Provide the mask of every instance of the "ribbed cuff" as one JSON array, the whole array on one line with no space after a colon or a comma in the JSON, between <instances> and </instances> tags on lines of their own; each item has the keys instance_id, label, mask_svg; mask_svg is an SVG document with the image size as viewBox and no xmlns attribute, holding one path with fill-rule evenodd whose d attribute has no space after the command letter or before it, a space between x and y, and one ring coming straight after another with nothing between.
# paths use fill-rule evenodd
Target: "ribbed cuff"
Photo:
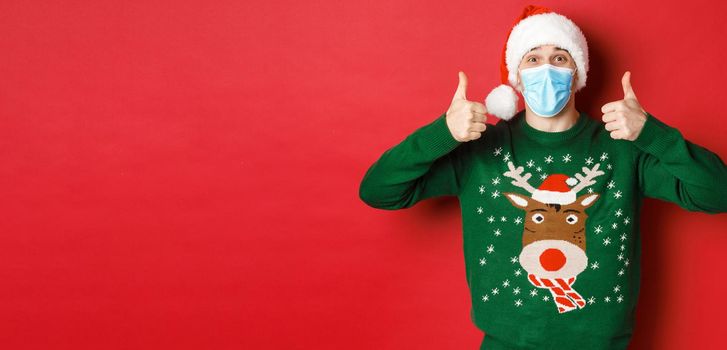
<instances>
[{"instance_id":1,"label":"ribbed cuff","mask_svg":"<svg viewBox=\"0 0 727 350\"><path fill-rule=\"evenodd\" d=\"M424 136L428 142L425 143L424 147L433 154L440 156L447 154L453 150L462 143L456 140L451 133L446 122L446 113L438 117L435 121L431 123L423 130Z\"/></svg>"},{"instance_id":2,"label":"ribbed cuff","mask_svg":"<svg viewBox=\"0 0 727 350\"><path fill-rule=\"evenodd\" d=\"M675 141L675 129L665 124L646 111L647 119L638 137L633 142L635 146L646 152L658 157L660 155Z\"/></svg>"}]
</instances>

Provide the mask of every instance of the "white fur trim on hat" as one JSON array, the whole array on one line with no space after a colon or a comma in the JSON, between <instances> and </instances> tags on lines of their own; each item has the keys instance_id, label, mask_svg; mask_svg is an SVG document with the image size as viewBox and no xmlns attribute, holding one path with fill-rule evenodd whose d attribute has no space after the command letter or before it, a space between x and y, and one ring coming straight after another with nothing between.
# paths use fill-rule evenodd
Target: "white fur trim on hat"
<instances>
[{"instance_id":1,"label":"white fur trim on hat","mask_svg":"<svg viewBox=\"0 0 727 350\"><path fill-rule=\"evenodd\" d=\"M576 196L575 192L571 191L565 192L559 192L555 191L543 190L536 189L532 194L532 198L542 203L559 204L563 205L572 203L576 201Z\"/></svg>"},{"instance_id":2,"label":"white fur trim on hat","mask_svg":"<svg viewBox=\"0 0 727 350\"><path fill-rule=\"evenodd\" d=\"M508 78L510 85L517 86L517 74L519 65L525 54L535 47L543 45L555 45L568 51L575 61L578 75L574 83L576 92L586 85L587 75L589 68L589 61L587 43L586 39L582 32L571 20L564 16L556 13L550 12L530 16L522 20L515 25L510 33L506 47L506 64L508 72Z\"/></svg>"},{"instance_id":3,"label":"white fur trim on hat","mask_svg":"<svg viewBox=\"0 0 727 350\"><path fill-rule=\"evenodd\" d=\"M518 96L512 87L505 84L501 84L492 90L486 97L485 102L487 113L494 115L501 119L508 120L512 118L516 114L517 110Z\"/></svg>"}]
</instances>

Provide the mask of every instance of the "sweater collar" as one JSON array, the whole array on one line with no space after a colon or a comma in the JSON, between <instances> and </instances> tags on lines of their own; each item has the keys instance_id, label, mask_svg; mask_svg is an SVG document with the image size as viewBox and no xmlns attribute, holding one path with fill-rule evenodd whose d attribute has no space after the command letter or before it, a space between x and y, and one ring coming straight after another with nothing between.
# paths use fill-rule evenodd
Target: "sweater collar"
<instances>
[{"instance_id":1,"label":"sweater collar","mask_svg":"<svg viewBox=\"0 0 727 350\"><path fill-rule=\"evenodd\" d=\"M551 145L563 143L573 139L578 136L588 123L590 119L585 112L581 111L575 124L566 130L557 132L552 132L542 131L534 128L527 123L525 116L525 110L521 110L515 117L514 123L514 129L523 134L527 137L539 143Z\"/></svg>"}]
</instances>

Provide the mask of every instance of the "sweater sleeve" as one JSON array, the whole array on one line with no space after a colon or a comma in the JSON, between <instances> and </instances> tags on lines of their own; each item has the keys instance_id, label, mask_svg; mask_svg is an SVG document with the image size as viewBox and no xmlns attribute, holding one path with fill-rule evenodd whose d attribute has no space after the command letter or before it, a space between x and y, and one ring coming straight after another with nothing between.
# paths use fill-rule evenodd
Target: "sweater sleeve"
<instances>
[{"instance_id":1,"label":"sweater sleeve","mask_svg":"<svg viewBox=\"0 0 727 350\"><path fill-rule=\"evenodd\" d=\"M411 207L419 201L430 197L450 195L459 195L460 185L455 164L457 155L455 151L461 143L454 139L446 123L446 114L443 114L432 122L417 129L398 144L384 152L376 162L370 166L362 179L359 190L359 196L363 202L374 208L393 210Z\"/></svg>"},{"instance_id":2,"label":"sweater sleeve","mask_svg":"<svg viewBox=\"0 0 727 350\"><path fill-rule=\"evenodd\" d=\"M647 112L647 119L640 134L633 143L637 149L641 151L636 153L636 160L639 185L643 196L659 199L675 203L686 210L704 212L713 214L727 211L727 171L724 163L718 155L700 146L685 140L681 134L676 128L670 127Z\"/></svg>"}]
</instances>

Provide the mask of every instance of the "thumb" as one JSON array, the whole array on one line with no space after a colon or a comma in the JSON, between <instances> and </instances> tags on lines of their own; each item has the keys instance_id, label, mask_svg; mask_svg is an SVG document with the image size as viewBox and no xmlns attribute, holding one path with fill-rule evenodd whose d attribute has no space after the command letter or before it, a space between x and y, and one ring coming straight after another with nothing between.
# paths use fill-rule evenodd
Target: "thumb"
<instances>
[{"instance_id":1,"label":"thumb","mask_svg":"<svg viewBox=\"0 0 727 350\"><path fill-rule=\"evenodd\" d=\"M624 99L637 99L634 91L631 85L630 79L631 73L630 75L630 71L627 71L622 78L622 83L624 94Z\"/></svg>"},{"instance_id":2,"label":"thumb","mask_svg":"<svg viewBox=\"0 0 727 350\"><path fill-rule=\"evenodd\" d=\"M459 72L459 81L457 89L454 95L453 100L462 99L462 100L466 100L466 92L468 80L464 72L460 71Z\"/></svg>"}]
</instances>

